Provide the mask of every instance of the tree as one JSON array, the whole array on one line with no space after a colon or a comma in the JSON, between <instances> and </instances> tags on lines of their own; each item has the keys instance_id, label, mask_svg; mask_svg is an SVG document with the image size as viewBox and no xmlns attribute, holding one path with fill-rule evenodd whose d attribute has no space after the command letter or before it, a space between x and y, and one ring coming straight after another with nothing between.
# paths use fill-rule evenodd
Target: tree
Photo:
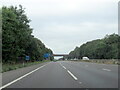
<instances>
[{"instance_id":1,"label":"tree","mask_svg":"<svg viewBox=\"0 0 120 90\"><path fill-rule=\"evenodd\" d=\"M12 7L7 7L3 6L2 9L2 17L3 15L2 20L3 24L2 25L2 52L3 58L2 56L3 62L4 63L16 63L21 61L18 61L18 57L26 57L24 56L29 55L31 59L31 61L42 60L43 60L43 55L45 52L49 52L52 53L52 51L51 50L46 48L44 44L38 39L36 37L35 39L33 35L31 35L31 34L33 30L30 26L29 24L31 20L26 16L25 11L21 5L19 5L19 8L11 6Z\"/></svg>"},{"instance_id":2,"label":"tree","mask_svg":"<svg viewBox=\"0 0 120 90\"><path fill-rule=\"evenodd\" d=\"M78 48L78 47L74 49L74 50L70 52L68 57L71 58L72 58L76 57L80 59L85 56L86 56L92 59L116 59L120 58L119 48L120 42L120 36L116 34L112 34L110 35L106 35L103 39L99 39L88 42L82 45Z\"/></svg>"}]
</instances>

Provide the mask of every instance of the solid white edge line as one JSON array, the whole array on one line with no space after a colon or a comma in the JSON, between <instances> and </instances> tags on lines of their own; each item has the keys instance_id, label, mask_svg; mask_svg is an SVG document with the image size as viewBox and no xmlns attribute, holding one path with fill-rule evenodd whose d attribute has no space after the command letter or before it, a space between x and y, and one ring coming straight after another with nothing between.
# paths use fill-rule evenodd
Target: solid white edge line
<instances>
[{"instance_id":1,"label":"solid white edge line","mask_svg":"<svg viewBox=\"0 0 120 90\"><path fill-rule=\"evenodd\" d=\"M63 66L62 66L65 70L67 68Z\"/></svg>"},{"instance_id":2,"label":"solid white edge line","mask_svg":"<svg viewBox=\"0 0 120 90\"><path fill-rule=\"evenodd\" d=\"M66 71L76 80L78 80L77 77L76 77L68 70Z\"/></svg>"},{"instance_id":3,"label":"solid white edge line","mask_svg":"<svg viewBox=\"0 0 120 90\"><path fill-rule=\"evenodd\" d=\"M65 69L67 68L65 67L60 63L61 66Z\"/></svg>"},{"instance_id":4,"label":"solid white edge line","mask_svg":"<svg viewBox=\"0 0 120 90\"><path fill-rule=\"evenodd\" d=\"M109 71L110 71L112 70L103 68L102 70Z\"/></svg>"},{"instance_id":5,"label":"solid white edge line","mask_svg":"<svg viewBox=\"0 0 120 90\"><path fill-rule=\"evenodd\" d=\"M12 84L18 81L27 76L40 69L41 68L42 68L46 65L42 65L44 66L41 66L34 70L18 78L7 84L1 87L0 86L0 90L11 85Z\"/></svg>"}]
</instances>

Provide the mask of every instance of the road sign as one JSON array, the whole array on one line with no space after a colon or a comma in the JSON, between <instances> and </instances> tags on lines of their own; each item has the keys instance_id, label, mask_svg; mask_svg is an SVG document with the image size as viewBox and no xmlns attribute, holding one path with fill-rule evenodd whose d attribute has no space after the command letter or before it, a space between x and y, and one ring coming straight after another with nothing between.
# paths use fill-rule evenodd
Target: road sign
<instances>
[{"instance_id":1,"label":"road sign","mask_svg":"<svg viewBox=\"0 0 120 90\"><path fill-rule=\"evenodd\" d=\"M25 56L25 60L30 60L30 57L29 56Z\"/></svg>"},{"instance_id":2,"label":"road sign","mask_svg":"<svg viewBox=\"0 0 120 90\"><path fill-rule=\"evenodd\" d=\"M44 58L46 58L50 57L50 54L49 53L45 53L44 56Z\"/></svg>"}]
</instances>

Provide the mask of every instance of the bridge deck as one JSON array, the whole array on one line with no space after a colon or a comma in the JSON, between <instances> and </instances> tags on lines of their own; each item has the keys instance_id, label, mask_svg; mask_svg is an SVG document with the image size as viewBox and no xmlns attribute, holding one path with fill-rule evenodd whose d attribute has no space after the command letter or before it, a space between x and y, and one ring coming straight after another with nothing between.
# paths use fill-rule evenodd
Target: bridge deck
<instances>
[{"instance_id":1,"label":"bridge deck","mask_svg":"<svg viewBox=\"0 0 120 90\"><path fill-rule=\"evenodd\" d=\"M70 54L53 54L53 56L68 56Z\"/></svg>"}]
</instances>

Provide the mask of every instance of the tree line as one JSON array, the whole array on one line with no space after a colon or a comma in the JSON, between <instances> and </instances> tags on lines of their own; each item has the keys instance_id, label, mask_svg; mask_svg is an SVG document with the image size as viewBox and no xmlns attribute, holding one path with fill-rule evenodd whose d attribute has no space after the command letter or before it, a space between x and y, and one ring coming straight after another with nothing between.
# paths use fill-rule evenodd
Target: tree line
<instances>
[{"instance_id":1,"label":"tree line","mask_svg":"<svg viewBox=\"0 0 120 90\"><path fill-rule=\"evenodd\" d=\"M68 57L66 58L72 59L76 58L78 59L82 59L82 57L89 57L91 59L120 59L120 52L119 54L120 49L119 51L120 47L119 49L120 43L120 37L119 35L114 33L115 34L108 35L107 34L104 38L91 41L83 44L79 47L77 47L72 51L70 52Z\"/></svg>"},{"instance_id":2,"label":"tree line","mask_svg":"<svg viewBox=\"0 0 120 90\"><path fill-rule=\"evenodd\" d=\"M2 9L2 62L5 63L16 63L20 62L25 59L25 55L30 56L30 61L42 60L44 59L43 55L46 53L50 53L51 54L53 53L51 49L46 48L44 44L38 39L33 36L32 33L33 29L31 28L29 23L30 23L31 20L27 17L25 13L25 10L20 4L19 7L10 6L10 7L3 6ZM51 61L53 58L54 57L50 57Z\"/></svg>"}]
</instances>

